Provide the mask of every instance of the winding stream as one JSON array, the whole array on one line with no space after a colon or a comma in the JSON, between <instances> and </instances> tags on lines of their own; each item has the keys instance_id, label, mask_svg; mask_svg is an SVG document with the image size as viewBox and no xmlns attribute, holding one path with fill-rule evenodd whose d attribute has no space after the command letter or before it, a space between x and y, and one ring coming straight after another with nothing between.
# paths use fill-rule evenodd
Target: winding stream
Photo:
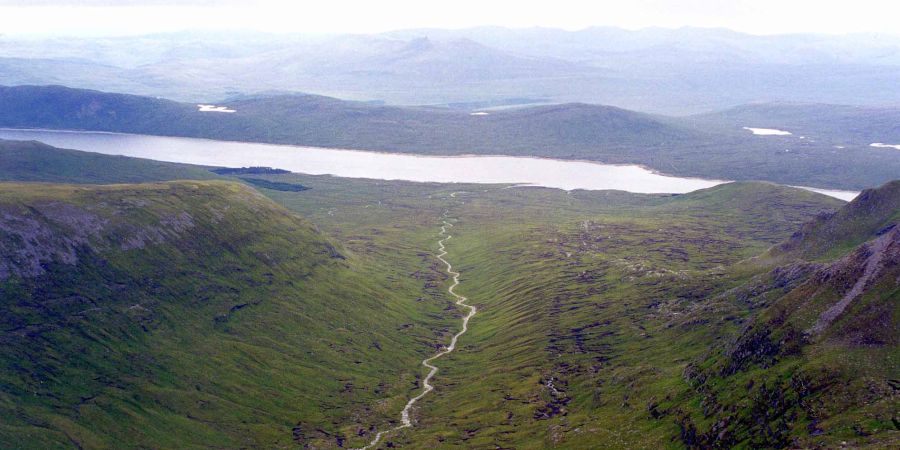
<instances>
[{"instance_id":1,"label":"winding stream","mask_svg":"<svg viewBox=\"0 0 900 450\"><path fill-rule=\"evenodd\" d=\"M423 380L423 391L408 401L401 413L401 424L393 428L378 432L374 438L364 447L357 450L366 450L372 448L378 444L384 435L404 428L411 427L410 411L415 404L435 388L429 382L438 371L438 367L432 364L433 361L455 350L459 337L467 332L469 320L477 313L476 307L465 303L467 298L454 292L454 290L460 283L459 279L460 273L453 270L451 263L444 258L447 253L444 243L453 237L446 231L453 226L446 218L448 212L444 212L440 235L445 236L438 241L439 251L436 257L446 265L446 273L452 276L453 281L446 291L456 299L456 304L468 309L467 315L463 318L461 330L452 337L449 345L430 357L423 360L421 364L429 369L429 372ZM450 197L455 197L457 193L453 193Z\"/></svg>"}]
</instances>

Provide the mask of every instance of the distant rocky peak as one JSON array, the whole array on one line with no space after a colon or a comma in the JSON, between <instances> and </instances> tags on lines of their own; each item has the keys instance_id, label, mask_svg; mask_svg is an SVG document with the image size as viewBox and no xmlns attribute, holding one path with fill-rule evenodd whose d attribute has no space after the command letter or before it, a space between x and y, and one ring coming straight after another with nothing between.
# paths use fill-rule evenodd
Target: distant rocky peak
<instances>
[{"instance_id":1,"label":"distant rocky peak","mask_svg":"<svg viewBox=\"0 0 900 450\"><path fill-rule=\"evenodd\" d=\"M415 38L409 41L403 50L408 51L416 52L427 51L434 49L435 45L428 37L422 36L424 37Z\"/></svg>"}]
</instances>

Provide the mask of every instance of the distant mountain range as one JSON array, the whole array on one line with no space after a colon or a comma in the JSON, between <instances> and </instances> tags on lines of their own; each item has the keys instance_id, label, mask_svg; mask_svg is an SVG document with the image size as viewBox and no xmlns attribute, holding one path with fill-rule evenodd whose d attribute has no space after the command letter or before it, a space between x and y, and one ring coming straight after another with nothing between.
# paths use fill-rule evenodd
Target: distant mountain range
<instances>
[{"instance_id":1,"label":"distant mountain range","mask_svg":"<svg viewBox=\"0 0 900 450\"><path fill-rule=\"evenodd\" d=\"M27 39L0 37L0 84L57 84L197 101L272 90L313 93L357 100L378 100L407 105L465 103L506 104L512 99L539 99L553 103L582 102L607 104L643 111L672 114L699 113L756 101L777 101L877 105L900 105L900 37L885 35L800 35L754 36L721 29L648 29L633 31L611 28L591 28L574 32L544 28L512 29L487 27L457 30L419 29L372 35L286 35L245 32L172 33L136 37Z\"/></svg>"},{"instance_id":2,"label":"distant mountain range","mask_svg":"<svg viewBox=\"0 0 900 450\"><path fill-rule=\"evenodd\" d=\"M582 159L610 163L640 164L668 174L732 180L760 180L827 188L861 189L889 181L900 172L900 149L870 147L871 142L900 143L897 109L861 108L827 105L766 104L744 106L724 112L686 117L671 117L641 113L610 106L577 103L514 108L461 110L453 108L392 106L341 100L322 96L273 94L238 97L215 106L232 112L200 111L199 105L156 98L50 86L0 87L0 127L64 129L118 132L439 155L484 154ZM788 136L756 136L743 127L773 127L794 133Z\"/></svg>"}]
</instances>

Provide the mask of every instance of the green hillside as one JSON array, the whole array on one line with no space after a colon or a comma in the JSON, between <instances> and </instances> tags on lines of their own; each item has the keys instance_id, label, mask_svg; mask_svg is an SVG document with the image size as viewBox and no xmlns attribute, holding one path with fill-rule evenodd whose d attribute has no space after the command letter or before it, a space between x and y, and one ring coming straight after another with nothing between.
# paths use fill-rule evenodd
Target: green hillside
<instances>
[{"instance_id":1,"label":"green hillside","mask_svg":"<svg viewBox=\"0 0 900 450\"><path fill-rule=\"evenodd\" d=\"M319 234L313 226L242 185L220 182L180 182L101 187L43 184L0 184L0 283L3 337L0 400L0 443L13 448L234 447L285 447L295 442L330 446L385 425L415 386L417 363L446 333L453 316L444 311L449 302L435 285L444 279L414 241L386 253L349 251Z\"/></svg>"},{"instance_id":2,"label":"green hillside","mask_svg":"<svg viewBox=\"0 0 900 450\"><path fill-rule=\"evenodd\" d=\"M676 419L662 412L692 395L682 373L692 360L708 353L710 346L737 336L744 322L759 310L716 301L716 295L763 271L733 274L726 268L788 237L800 224L842 203L824 196L768 184L732 184L683 196L648 196L614 192L564 192L547 189L502 189L462 186L449 216L455 219L449 257L463 274L459 292L480 308L458 353L448 355L436 380L437 389L415 414L416 426L390 438L389 444L400 448L512 448L684 448ZM346 180L281 174L272 179L297 181L312 187L307 196L276 195L275 199L310 216L331 234L344 235L346 226L363 218L374 227L389 226L430 198L449 195L440 186Z\"/></svg>"},{"instance_id":3,"label":"green hillside","mask_svg":"<svg viewBox=\"0 0 900 450\"><path fill-rule=\"evenodd\" d=\"M771 270L726 293L716 301L745 304L758 311L734 339L719 344L685 369L684 377L694 390L681 405L670 407L664 414L678 420L681 441L691 448L782 448L786 447L829 448L848 445L855 448L893 448L900 442L897 412L898 366L893 363L900 347L900 230L894 223L875 232L867 227L890 216L896 221L900 198L896 182L868 191L827 219L818 218L779 248L794 256L811 257L828 262L816 264L800 260ZM867 233L865 242L846 251L847 245ZM687 407L692 401L703 405L702 413Z\"/></svg>"},{"instance_id":4,"label":"green hillside","mask_svg":"<svg viewBox=\"0 0 900 450\"><path fill-rule=\"evenodd\" d=\"M838 208L837 216L854 207L820 195L769 184L735 183L681 196L642 196L613 192L563 192L547 189L502 189L462 186L450 214L456 220L449 258L463 274L459 291L480 309L460 350L443 361L434 396L415 414L416 426L388 440L395 447L612 448L753 448L791 445L830 448L846 442L855 447L886 448L898 438L889 409L898 403L888 386L897 377L888 364L898 348L889 328L896 328L896 273L887 271L866 291L865 301L853 306L822 335L841 343L839 347L808 346L809 359L754 369L749 377L738 374L719 382L714 368L707 384L698 381L697 371L725 361L721 354L735 355L755 325L776 312L785 292L803 300L804 290L818 283L817 266L805 264L784 267L747 265L747 259L786 239L805 222ZM448 196L440 187L280 174L272 179L298 181L313 188L305 198L276 195L277 200L307 214L336 236L361 217L374 226L395 222L426 197ZM807 414L791 386L778 383L791 373L811 383L804 392L817 406L815 417ZM824 368L846 387L811 376L814 367ZM822 292L810 314L817 314L837 298ZM881 321L870 332L858 326L877 317ZM849 288L846 282L834 281L838 294ZM772 409L758 409L769 402L783 402ZM865 341L879 335L883 341Z\"/></svg>"}]
</instances>

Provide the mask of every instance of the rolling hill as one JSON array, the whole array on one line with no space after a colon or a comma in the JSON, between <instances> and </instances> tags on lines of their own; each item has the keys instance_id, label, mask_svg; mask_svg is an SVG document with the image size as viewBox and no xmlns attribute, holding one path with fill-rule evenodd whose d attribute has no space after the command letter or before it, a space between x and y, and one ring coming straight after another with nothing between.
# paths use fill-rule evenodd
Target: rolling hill
<instances>
[{"instance_id":1,"label":"rolling hill","mask_svg":"<svg viewBox=\"0 0 900 450\"><path fill-rule=\"evenodd\" d=\"M744 127L767 128L783 130L812 139L821 139L837 145L852 145L867 146L873 143L900 144L900 109L896 108L802 103L759 103L740 106L723 111L693 116L698 122L706 124L720 124L735 130Z\"/></svg>"},{"instance_id":2,"label":"rolling hill","mask_svg":"<svg viewBox=\"0 0 900 450\"><path fill-rule=\"evenodd\" d=\"M88 130L209 138L331 147L447 154L503 152L516 154L547 151L549 147L566 146L578 151L607 146L626 147L638 145L657 147L669 141L698 140L703 135L698 132L662 122L652 116L606 106L578 104L536 107L473 115L468 112L437 108L382 106L311 95L261 96L237 99L226 104L234 113L199 113L197 105L139 96L73 89L59 86L0 87L0 126Z\"/></svg>"}]
</instances>

